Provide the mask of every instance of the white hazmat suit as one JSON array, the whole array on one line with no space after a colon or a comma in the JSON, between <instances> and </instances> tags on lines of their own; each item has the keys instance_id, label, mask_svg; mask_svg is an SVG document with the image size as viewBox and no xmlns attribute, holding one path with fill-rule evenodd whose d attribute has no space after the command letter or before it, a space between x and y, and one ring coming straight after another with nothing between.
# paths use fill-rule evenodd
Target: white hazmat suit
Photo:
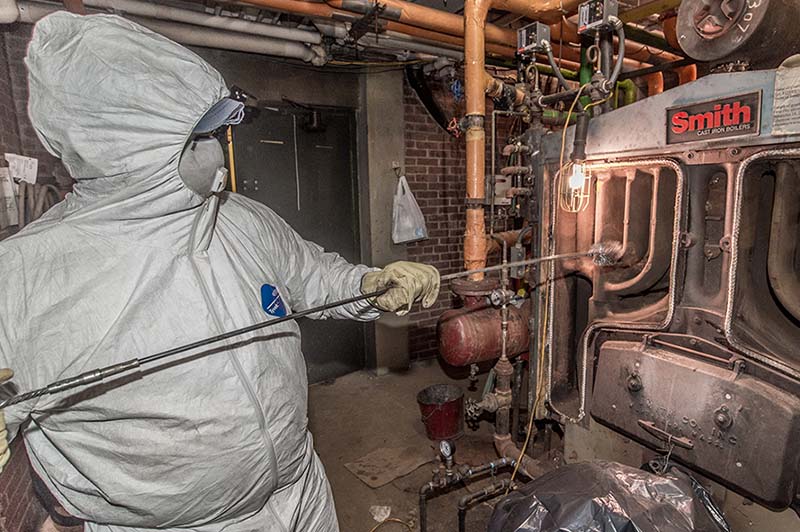
<instances>
[{"instance_id":1,"label":"white hazmat suit","mask_svg":"<svg viewBox=\"0 0 800 532\"><path fill-rule=\"evenodd\" d=\"M38 135L49 151L61 158L76 181L74 193L23 232L0 243L3 283L0 293L0 366L15 369L15 385L23 392L92 368L150 354L267 319L261 305L262 284L275 286L289 312L360 294L360 282L370 267L355 266L301 238L269 208L236 194L204 195L188 190L178 173L179 156L196 123L211 106L229 94L221 75L189 50L120 17L103 15L82 17L59 11L37 23L27 56L30 90L29 113ZM11 437L27 419L23 431L33 468L67 511L87 521L88 531L118 532L150 529L235 532L278 531L330 532L338 530L330 489L307 427L307 382L297 323L290 322L219 345L192 361L176 361L95 386L10 407L5 413ZM327 311L320 318L375 319L379 312L363 302Z\"/></svg>"}]
</instances>

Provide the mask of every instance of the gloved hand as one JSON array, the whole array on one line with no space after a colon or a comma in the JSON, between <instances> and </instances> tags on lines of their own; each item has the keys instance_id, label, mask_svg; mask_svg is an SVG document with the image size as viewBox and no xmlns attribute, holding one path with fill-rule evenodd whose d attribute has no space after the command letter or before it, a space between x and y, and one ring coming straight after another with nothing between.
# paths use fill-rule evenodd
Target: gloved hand
<instances>
[{"instance_id":1,"label":"gloved hand","mask_svg":"<svg viewBox=\"0 0 800 532\"><path fill-rule=\"evenodd\" d=\"M8 446L7 433L4 412L0 409L0 473L10 458L10 451ZM0 370L0 385L13 377L13 371L9 369L4 368Z\"/></svg>"},{"instance_id":2,"label":"gloved hand","mask_svg":"<svg viewBox=\"0 0 800 532\"><path fill-rule=\"evenodd\" d=\"M400 316L407 314L411 309L414 302L421 300L423 308L429 308L434 304L438 296L440 285L440 278L438 270L432 266L406 261L398 261L388 265L382 270L365 274L362 279L361 287L362 293L373 292L389 286L393 286L387 292L370 303L378 309L395 313Z\"/></svg>"}]
</instances>

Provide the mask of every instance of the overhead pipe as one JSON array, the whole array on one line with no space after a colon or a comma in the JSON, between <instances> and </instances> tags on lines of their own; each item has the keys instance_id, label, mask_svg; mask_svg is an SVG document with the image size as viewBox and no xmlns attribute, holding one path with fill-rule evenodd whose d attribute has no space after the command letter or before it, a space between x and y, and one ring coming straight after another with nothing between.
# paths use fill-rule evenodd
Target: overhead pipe
<instances>
[{"instance_id":1,"label":"overhead pipe","mask_svg":"<svg viewBox=\"0 0 800 532\"><path fill-rule=\"evenodd\" d=\"M404 38L402 34L390 34L387 36L381 36L379 40L375 41L374 36L370 35L362 37L359 41L359 45L369 48L385 50L404 50L436 56L454 59L459 61L463 60L464 55L462 51L455 50L411 40Z\"/></svg>"},{"instance_id":2,"label":"overhead pipe","mask_svg":"<svg viewBox=\"0 0 800 532\"><path fill-rule=\"evenodd\" d=\"M296 0L246 0L245 3L288 13L299 14L327 19L342 20L354 20L358 18L357 12L336 9L325 3L311 2ZM382 25L386 31L391 31L428 40L457 46L463 49L463 40L457 35L463 35L463 18L457 15L450 15L457 19L462 28L460 33L453 35L393 20L384 21ZM486 47L490 55L509 58L514 56L516 42L513 37L513 32L508 31L507 41L501 44L492 44ZM336 30L331 26L323 21L319 21L322 25L326 26L329 32L327 35L339 38L346 38L347 32L343 26L336 26ZM443 13L439 10L431 9L432 12Z\"/></svg>"},{"instance_id":3,"label":"overhead pipe","mask_svg":"<svg viewBox=\"0 0 800 532\"><path fill-rule=\"evenodd\" d=\"M324 49L316 45L308 46L299 42L229 32L184 24L137 17L127 17L154 31L183 44L262 54L301 60L320 67L328 61ZM28 23L34 23L50 13L61 10L59 7L34 3L34 2L19 2L20 21Z\"/></svg>"},{"instance_id":4,"label":"overhead pipe","mask_svg":"<svg viewBox=\"0 0 800 532\"><path fill-rule=\"evenodd\" d=\"M439 42L453 43L452 37L462 37L465 33L464 17L451 13L399 0L386 0L393 9L384 12L380 18L384 19L383 26L387 31L394 31ZM297 0L244 0L243 3L288 13L343 20L354 20L365 13L374 5L367 0L331 0L327 3ZM516 32L491 24L485 24L486 53L500 57L513 57L516 50ZM562 23L551 25L551 31L555 36L553 40L560 39L566 42L577 43L581 40L572 25L565 23L562 35ZM554 44L553 49L559 57L573 63L579 63L579 53L568 46ZM625 65L628 69L646 68L651 64L626 58ZM565 11L570 4L579 2L565 2ZM631 54L636 56L636 49L632 49Z\"/></svg>"},{"instance_id":5,"label":"overhead pipe","mask_svg":"<svg viewBox=\"0 0 800 532\"><path fill-rule=\"evenodd\" d=\"M223 30L264 36L286 40L312 44L321 44L322 38L318 32L308 31L268 24L248 21L226 16L218 16L164 5L148 3L135 0L83 0L84 5L97 8L110 9L117 11L150 18L190 24Z\"/></svg>"},{"instance_id":6,"label":"overhead pipe","mask_svg":"<svg viewBox=\"0 0 800 532\"><path fill-rule=\"evenodd\" d=\"M0 24L10 24L16 22L19 18L20 14L16 0L0 0Z\"/></svg>"},{"instance_id":7,"label":"overhead pipe","mask_svg":"<svg viewBox=\"0 0 800 532\"><path fill-rule=\"evenodd\" d=\"M447 33L451 35L460 36L464 35L464 17L441 10L424 6L401 0L382 0L381 3L386 4L387 8L380 17L390 20L435 31ZM494 25L489 23L486 27L486 39L494 43L514 46L516 42L516 31ZM366 13L375 6L371 0L325 0L328 5L334 8L361 14Z\"/></svg>"}]
</instances>

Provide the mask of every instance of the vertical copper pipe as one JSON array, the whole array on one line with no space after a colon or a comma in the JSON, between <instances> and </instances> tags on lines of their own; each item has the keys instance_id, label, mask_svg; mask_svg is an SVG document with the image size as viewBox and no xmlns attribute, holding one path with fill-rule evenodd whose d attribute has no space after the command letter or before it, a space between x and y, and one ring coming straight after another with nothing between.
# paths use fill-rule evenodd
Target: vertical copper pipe
<instances>
[{"instance_id":1,"label":"vertical copper pipe","mask_svg":"<svg viewBox=\"0 0 800 532\"><path fill-rule=\"evenodd\" d=\"M664 89L664 80L663 73L657 72L658 73L649 74L646 78L648 86L648 96L652 96L663 93Z\"/></svg>"},{"instance_id":2,"label":"vertical copper pipe","mask_svg":"<svg viewBox=\"0 0 800 532\"><path fill-rule=\"evenodd\" d=\"M678 74L679 82L680 85L697 80L697 65L693 64L676 69L676 73Z\"/></svg>"},{"instance_id":3,"label":"vertical copper pipe","mask_svg":"<svg viewBox=\"0 0 800 532\"><path fill-rule=\"evenodd\" d=\"M466 191L467 195L466 224L464 244L465 269L479 269L486 265L486 236L483 204L481 202L485 194L485 90L486 86L484 28L487 14L492 0L467 0L464 10L465 60L465 90L467 127L466 132ZM477 280L483 279L483 273L473 275L470 279Z\"/></svg>"}]
</instances>

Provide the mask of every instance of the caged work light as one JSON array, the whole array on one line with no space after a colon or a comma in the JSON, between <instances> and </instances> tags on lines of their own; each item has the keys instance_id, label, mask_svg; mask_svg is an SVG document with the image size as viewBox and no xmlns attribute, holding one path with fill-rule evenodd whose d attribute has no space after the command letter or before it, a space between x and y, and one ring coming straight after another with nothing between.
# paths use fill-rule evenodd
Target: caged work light
<instances>
[{"instance_id":1,"label":"caged work light","mask_svg":"<svg viewBox=\"0 0 800 532\"><path fill-rule=\"evenodd\" d=\"M573 162L571 161L564 165L558 175L559 185L559 205L562 210L567 212L576 213L585 209L589 202L590 196L591 174L587 167L580 161Z\"/></svg>"}]
</instances>

